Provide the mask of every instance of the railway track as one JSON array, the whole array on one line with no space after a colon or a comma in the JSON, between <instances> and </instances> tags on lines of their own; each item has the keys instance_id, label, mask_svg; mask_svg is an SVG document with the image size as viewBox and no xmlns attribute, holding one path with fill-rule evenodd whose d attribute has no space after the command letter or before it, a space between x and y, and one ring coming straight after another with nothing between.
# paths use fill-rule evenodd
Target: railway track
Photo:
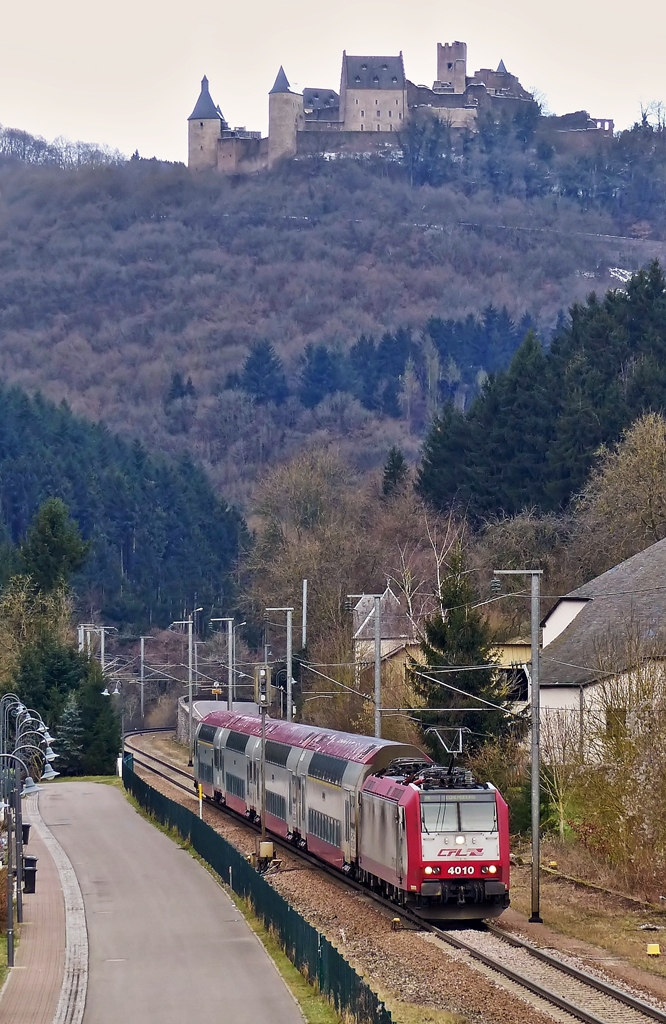
<instances>
[{"instance_id":1,"label":"railway track","mask_svg":"<svg viewBox=\"0 0 666 1024\"><path fill-rule=\"evenodd\" d=\"M271 837L276 845L336 879L339 883L356 889L395 916L399 915L420 930L426 931L453 949L453 957L478 963L483 970L501 984L503 978L536 997L555 1010L554 1015L559 1021L581 1021L585 1024L647 1024L648 1020L666 1024L666 1012L594 975L491 924L482 929L470 928L451 932L426 922L324 864L310 855L278 837ZM134 755L135 765L156 775L190 796L194 796L192 773L136 746L126 737L125 748ZM220 812L255 831L260 828L241 815L219 808Z\"/></svg>"}]
</instances>

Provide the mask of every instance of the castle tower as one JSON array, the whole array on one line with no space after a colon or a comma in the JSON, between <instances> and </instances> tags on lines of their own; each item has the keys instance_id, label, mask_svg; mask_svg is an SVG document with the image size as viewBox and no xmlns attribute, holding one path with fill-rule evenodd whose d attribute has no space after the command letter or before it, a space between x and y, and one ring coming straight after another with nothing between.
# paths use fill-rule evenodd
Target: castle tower
<instances>
[{"instance_id":1,"label":"castle tower","mask_svg":"<svg viewBox=\"0 0 666 1024\"><path fill-rule=\"evenodd\" d=\"M210 94L208 79L204 76L201 83L201 91L193 111L188 120L188 168L195 170L213 169L217 167L217 143L223 129L228 127L219 108L214 103Z\"/></svg>"},{"instance_id":2,"label":"castle tower","mask_svg":"<svg viewBox=\"0 0 666 1024\"><path fill-rule=\"evenodd\" d=\"M441 85L450 85L454 94L463 94L467 86L466 76L467 46L465 42L455 41L451 44L437 44L437 82Z\"/></svg>"},{"instance_id":3,"label":"castle tower","mask_svg":"<svg viewBox=\"0 0 666 1024\"><path fill-rule=\"evenodd\" d=\"M272 166L283 157L293 157L297 150L297 131L304 128L303 94L292 93L285 73L281 65L272 90L269 93L269 121L268 166Z\"/></svg>"}]
</instances>

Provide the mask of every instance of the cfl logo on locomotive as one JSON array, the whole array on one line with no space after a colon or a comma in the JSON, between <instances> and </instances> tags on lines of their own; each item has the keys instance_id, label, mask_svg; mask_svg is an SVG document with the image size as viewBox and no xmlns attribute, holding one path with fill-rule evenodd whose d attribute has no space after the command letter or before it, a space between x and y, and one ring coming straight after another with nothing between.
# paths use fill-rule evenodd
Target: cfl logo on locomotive
<instances>
[{"instance_id":1,"label":"cfl logo on locomotive","mask_svg":"<svg viewBox=\"0 0 666 1024\"><path fill-rule=\"evenodd\" d=\"M440 858L457 858L478 857L482 857L484 852L482 848L473 848L466 850L456 848L454 849L440 849L437 855Z\"/></svg>"}]
</instances>

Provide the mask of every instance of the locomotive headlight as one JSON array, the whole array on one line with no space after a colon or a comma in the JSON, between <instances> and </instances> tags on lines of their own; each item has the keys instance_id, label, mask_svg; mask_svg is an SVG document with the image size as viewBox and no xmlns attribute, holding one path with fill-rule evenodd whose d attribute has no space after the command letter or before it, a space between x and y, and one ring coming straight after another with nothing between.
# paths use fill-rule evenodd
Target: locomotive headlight
<instances>
[{"instance_id":1,"label":"locomotive headlight","mask_svg":"<svg viewBox=\"0 0 666 1024\"><path fill-rule=\"evenodd\" d=\"M433 868L430 866L426 866L424 869L424 873L427 875L431 875L433 872Z\"/></svg>"},{"instance_id":2,"label":"locomotive headlight","mask_svg":"<svg viewBox=\"0 0 666 1024\"><path fill-rule=\"evenodd\" d=\"M494 874L498 871L496 865L490 865L488 868L488 873L490 874Z\"/></svg>"},{"instance_id":3,"label":"locomotive headlight","mask_svg":"<svg viewBox=\"0 0 666 1024\"><path fill-rule=\"evenodd\" d=\"M455 838L455 843L458 845L464 845L465 841L465 836L463 835L457 835Z\"/></svg>"}]
</instances>

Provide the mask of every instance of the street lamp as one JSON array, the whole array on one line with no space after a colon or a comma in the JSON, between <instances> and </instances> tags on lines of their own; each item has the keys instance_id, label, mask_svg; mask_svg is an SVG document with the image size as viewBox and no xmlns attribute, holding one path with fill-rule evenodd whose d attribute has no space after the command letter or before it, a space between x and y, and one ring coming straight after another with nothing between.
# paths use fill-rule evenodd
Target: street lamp
<instances>
[{"instance_id":1,"label":"street lamp","mask_svg":"<svg viewBox=\"0 0 666 1024\"><path fill-rule=\"evenodd\" d=\"M14 792L15 838L17 891L17 921L22 922L22 839L21 796L37 790L26 762L15 752L0 752L0 759L14 764ZM5 804L5 812L7 828L7 851L6 856L7 876L6 883L7 905L7 963L9 967L14 967L14 918L13 893L14 881L12 859L12 810L9 798ZM42 754L39 748L31 744L25 744L17 749L23 752L30 749ZM49 771L43 773L42 778L49 779L58 774L48 765ZM25 784L22 792L20 782L20 768L24 768L26 775Z\"/></svg>"},{"instance_id":2,"label":"street lamp","mask_svg":"<svg viewBox=\"0 0 666 1024\"><path fill-rule=\"evenodd\" d=\"M507 575L527 575L531 577L531 655L530 674L531 718L531 832L532 854L531 883L531 915L529 919L530 923L542 923L540 912L540 718L540 683L539 679L540 657L539 631L540 627L540 580L543 570L494 570L494 576Z\"/></svg>"},{"instance_id":3,"label":"street lamp","mask_svg":"<svg viewBox=\"0 0 666 1024\"><path fill-rule=\"evenodd\" d=\"M287 631L286 644L287 678L286 682L287 686L286 700L287 706L287 720L292 722L293 718L292 691L293 643L292 627L293 607L266 607L265 612L286 612L286 627Z\"/></svg>"}]
</instances>

